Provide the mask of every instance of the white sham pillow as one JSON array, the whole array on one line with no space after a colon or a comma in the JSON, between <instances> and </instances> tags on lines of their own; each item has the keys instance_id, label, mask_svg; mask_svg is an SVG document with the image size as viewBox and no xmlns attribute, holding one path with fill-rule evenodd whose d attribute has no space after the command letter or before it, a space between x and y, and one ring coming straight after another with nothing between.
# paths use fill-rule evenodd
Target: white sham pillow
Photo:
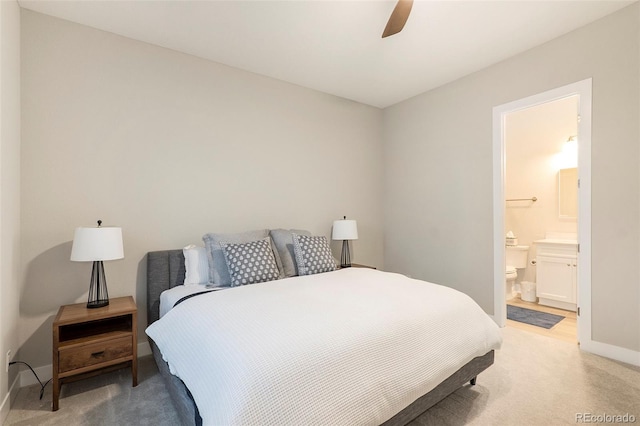
<instances>
[{"instance_id":1,"label":"white sham pillow","mask_svg":"<svg viewBox=\"0 0 640 426\"><path fill-rule=\"evenodd\" d=\"M208 257L206 249L192 244L183 248L183 252L185 259L185 278L184 285L205 285L209 283L209 266Z\"/></svg>"}]
</instances>

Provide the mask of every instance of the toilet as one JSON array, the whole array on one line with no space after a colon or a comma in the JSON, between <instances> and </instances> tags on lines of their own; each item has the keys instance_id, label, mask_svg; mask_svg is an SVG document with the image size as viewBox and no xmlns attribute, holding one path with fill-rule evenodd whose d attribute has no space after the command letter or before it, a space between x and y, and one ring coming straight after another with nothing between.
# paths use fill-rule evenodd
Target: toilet
<instances>
[{"instance_id":1,"label":"toilet","mask_svg":"<svg viewBox=\"0 0 640 426\"><path fill-rule=\"evenodd\" d=\"M505 274L506 278L505 287L505 297L507 301L513 299L513 289L518 275L517 270L526 268L528 255L529 246L521 245L514 246L506 246L505 250L506 254L506 267Z\"/></svg>"},{"instance_id":2,"label":"toilet","mask_svg":"<svg viewBox=\"0 0 640 426\"><path fill-rule=\"evenodd\" d=\"M513 299L513 294L514 284L517 278L517 272L516 268L510 265L506 265L506 275L505 298L506 301Z\"/></svg>"}]
</instances>

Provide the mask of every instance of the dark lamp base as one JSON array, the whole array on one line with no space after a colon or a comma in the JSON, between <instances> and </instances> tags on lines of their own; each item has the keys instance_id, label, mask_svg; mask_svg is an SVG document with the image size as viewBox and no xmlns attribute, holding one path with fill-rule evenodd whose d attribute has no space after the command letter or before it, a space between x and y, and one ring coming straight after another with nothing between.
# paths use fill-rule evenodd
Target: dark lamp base
<instances>
[{"instance_id":1,"label":"dark lamp base","mask_svg":"<svg viewBox=\"0 0 640 426\"><path fill-rule=\"evenodd\" d=\"M89 309L103 307L109 305L109 299L103 265L103 261L94 261L92 271L87 306Z\"/></svg>"},{"instance_id":2,"label":"dark lamp base","mask_svg":"<svg viewBox=\"0 0 640 426\"><path fill-rule=\"evenodd\" d=\"M343 240L342 250L341 257L341 268L344 268L351 267L351 263L349 245L348 240Z\"/></svg>"},{"instance_id":3,"label":"dark lamp base","mask_svg":"<svg viewBox=\"0 0 640 426\"><path fill-rule=\"evenodd\" d=\"M97 301L91 301L87 303L86 307L90 309L103 307L109 305L109 300L101 300Z\"/></svg>"}]
</instances>

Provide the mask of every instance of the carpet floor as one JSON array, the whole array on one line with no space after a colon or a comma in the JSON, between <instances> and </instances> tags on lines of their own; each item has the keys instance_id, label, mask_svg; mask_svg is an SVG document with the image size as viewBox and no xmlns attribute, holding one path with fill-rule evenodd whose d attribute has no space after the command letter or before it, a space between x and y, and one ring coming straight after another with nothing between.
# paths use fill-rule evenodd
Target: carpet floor
<instances>
[{"instance_id":1,"label":"carpet floor","mask_svg":"<svg viewBox=\"0 0 640 426\"><path fill-rule=\"evenodd\" d=\"M502 349L496 351L495 364L479 375L476 386L464 386L412 422L410 426L507 425L576 425L579 415L632 415L640 424L640 368L579 351L577 345L506 326L502 331L504 341ZM51 386L47 385L43 401L39 400L39 385L21 388L3 425L150 425L171 426L179 424L177 415L152 358L144 356L139 363L139 386L131 388L129 370L122 370L64 385L61 392L60 409L51 413Z\"/></svg>"}]
</instances>

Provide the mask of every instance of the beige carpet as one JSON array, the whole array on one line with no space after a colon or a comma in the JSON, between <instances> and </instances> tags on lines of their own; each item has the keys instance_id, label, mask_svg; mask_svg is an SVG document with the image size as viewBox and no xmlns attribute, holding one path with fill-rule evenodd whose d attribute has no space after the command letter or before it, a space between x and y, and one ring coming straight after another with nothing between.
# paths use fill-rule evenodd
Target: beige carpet
<instances>
[{"instance_id":1,"label":"beige carpet","mask_svg":"<svg viewBox=\"0 0 640 426\"><path fill-rule=\"evenodd\" d=\"M508 327L503 329L504 343L502 349L496 352L495 364L479 376L476 386L465 386L414 421L411 426L430 425L551 425L576 424L576 416L579 412L594 415L633 415L640 425L640 368L623 364L597 356L580 352L576 345ZM175 425L179 422L151 357L144 357L139 362L139 386L131 389L128 369L65 385L62 389L59 412L51 412L51 388L48 384L43 401L38 401L39 385L21 389L4 425Z\"/></svg>"},{"instance_id":2,"label":"beige carpet","mask_svg":"<svg viewBox=\"0 0 640 426\"><path fill-rule=\"evenodd\" d=\"M577 424L576 415L580 413L622 415L628 413L635 416L636 423L640 425L640 368L579 351L578 345L506 326L502 331L504 341L502 349L497 351L494 365L479 375L476 387L465 386L415 420L412 425L552 425Z\"/></svg>"}]
</instances>

